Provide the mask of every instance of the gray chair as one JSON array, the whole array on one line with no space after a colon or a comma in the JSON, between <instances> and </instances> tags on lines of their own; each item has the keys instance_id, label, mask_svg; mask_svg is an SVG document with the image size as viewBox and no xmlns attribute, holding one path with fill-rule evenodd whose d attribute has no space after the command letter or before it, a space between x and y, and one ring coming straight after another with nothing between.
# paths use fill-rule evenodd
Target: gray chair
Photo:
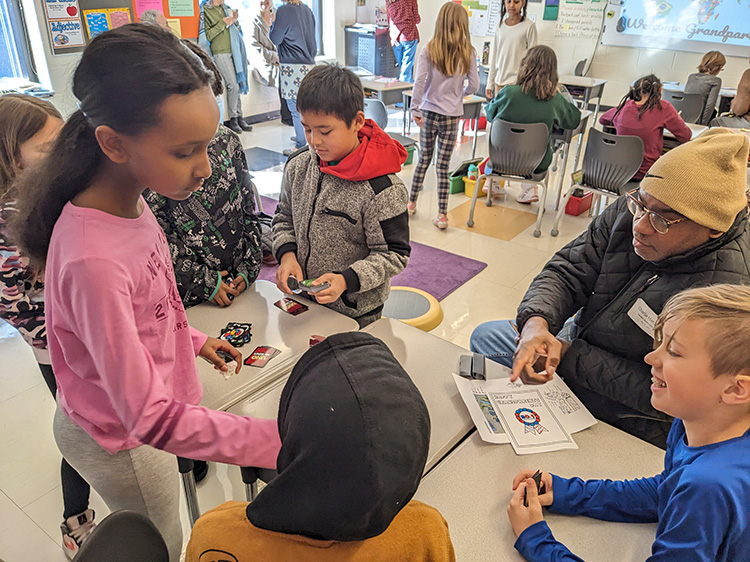
<instances>
[{"instance_id":1,"label":"gray chair","mask_svg":"<svg viewBox=\"0 0 750 562\"><path fill-rule=\"evenodd\" d=\"M587 59L581 59L577 64L574 71L574 75L577 76L583 76L585 67L586 65Z\"/></svg>"},{"instance_id":2,"label":"gray chair","mask_svg":"<svg viewBox=\"0 0 750 562\"><path fill-rule=\"evenodd\" d=\"M535 174L534 171L544 158L549 142L549 129L545 123L520 124L497 119L491 122L489 137L489 157L493 173L480 175L475 184L467 226L474 227L473 219L476 202L483 184L487 178L496 178L511 181L522 181L536 184L542 191L539 203L538 214L534 232L535 238L541 235L541 224L547 193L547 173ZM486 206L492 206L492 193L488 188Z\"/></svg>"},{"instance_id":3,"label":"gray chair","mask_svg":"<svg viewBox=\"0 0 750 562\"><path fill-rule=\"evenodd\" d=\"M633 188L637 187L637 182L630 181L641 165L643 159L644 147L642 139L636 136L620 136L601 132L592 128L589 133L587 144L582 164L582 178L579 183L572 182L560 205L556 215L551 235L556 237L559 232L558 228L567 204L574 189L579 188L607 198L612 197L618 197Z\"/></svg>"},{"instance_id":4,"label":"gray chair","mask_svg":"<svg viewBox=\"0 0 750 562\"><path fill-rule=\"evenodd\" d=\"M385 104L381 100L375 99L364 99L364 113L366 118L372 119L384 132L388 124L388 115ZM388 133L389 136L401 144L406 148L414 147L418 152L419 148L417 140L411 138L397 133Z\"/></svg>"},{"instance_id":5,"label":"gray chair","mask_svg":"<svg viewBox=\"0 0 750 562\"><path fill-rule=\"evenodd\" d=\"M686 94L682 92L664 89L662 93L662 99L671 103L680 114L684 121L690 123L699 123L701 119L705 100L701 94Z\"/></svg>"},{"instance_id":6,"label":"gray chair","mask_svg":"<svg viewBox=\"0 0 750 562\"><path fill-rule=\"evenodd\" d=\"M113 512L97 525L74 557L72 562L131 562L137 560L153 562L169 562L169 553L165 542L157 528L149 518L142 514L126 510Z\"/></svg>"}]
</instances>

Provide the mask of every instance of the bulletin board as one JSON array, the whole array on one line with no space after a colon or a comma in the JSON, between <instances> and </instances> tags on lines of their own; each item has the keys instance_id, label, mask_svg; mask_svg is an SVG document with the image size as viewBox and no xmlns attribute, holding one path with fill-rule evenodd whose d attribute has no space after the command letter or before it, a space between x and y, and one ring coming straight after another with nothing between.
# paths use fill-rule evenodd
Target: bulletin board
<instances>
[{"instance_id":1,"label":"bulletin board","mask_svg":"<svg viewBox=\"0 0 750 562\"><path fill-rule=\"evenodd\" d=\"M129 8L132 17L132 21L137 22L141 13L146 10L154 9L163 13L168 20L179 20L180 34L183 38L197 38L199 26L199 0L79 0L82 11L104 8L113 9L125 6Z\"/></svg>"},{"instance_id":2,"label":"bulletin board","mask_svg":"<svg viewBox=\"0 0 750 562\"><path fill-rule=\"evenodd\" d=\"M146 10L154 9L163 13L173 30L182 38L196 39L198 35L200 17L199 0L47 0L48 5L55 3L61 4L59 11L64 8L69 11L67 15L61 14L70 20L55 19L55 10L48 7L46 16L49 39L53 54L57 55L81 52L85 47L84 43L100 32L130 22L137 22L141 13ZM70 38L67 45L60 43L60 31L64 26L65 32ZM77 21L79 26L77 34L69 30ZM76 15L70 15L74 5L77 11Z\"/></svg>"}]
</instances>

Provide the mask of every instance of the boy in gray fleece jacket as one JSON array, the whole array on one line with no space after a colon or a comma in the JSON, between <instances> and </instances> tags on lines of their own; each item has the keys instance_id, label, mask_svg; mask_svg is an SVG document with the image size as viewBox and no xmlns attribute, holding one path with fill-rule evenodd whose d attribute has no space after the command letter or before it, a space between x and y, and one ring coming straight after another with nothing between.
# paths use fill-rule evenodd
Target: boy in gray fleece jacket
<instances>
[{"instance_id":1,"label":"boy in gray fleece jacket","mask_svg":"<svg viewBox=\"0 0 750 562\"><path fill-rule=\"evenodd\" d=\"M326 282L331 286L314 295L318 302L357 320L362 327L378 319L389 293L390 278L406 268L410 252L406 187L396 175L406 158L406 150L363 115L364 95L360 81L351 71L335 65L322 65L313 69L301 82L297 102L308 145L290 156L285 169L280 200L273 222L273 246L279 265L276 284L283 293L291 293L286 281L291 274L298 280L314 279L314 285Z\"/></svg>"}]
</instances>

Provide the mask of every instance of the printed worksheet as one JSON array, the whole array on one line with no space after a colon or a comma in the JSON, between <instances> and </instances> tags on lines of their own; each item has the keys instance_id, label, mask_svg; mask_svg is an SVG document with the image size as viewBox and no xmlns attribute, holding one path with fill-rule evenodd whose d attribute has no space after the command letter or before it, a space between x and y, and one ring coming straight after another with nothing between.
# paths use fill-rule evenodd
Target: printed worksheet
<instances>
[{"instance_id":1,"label":"printed worksheet","mask_svg":"<svg viewBox=\"0 0 750 562\"><path fill-rule=\"evenodd\" d=\"M570 435L565 429L552 410L543 399L540 389L536 388L526 388L501 392L489 392L489 399L509 438L510 442L517 454L524 454L553 451L563 449L576 449L577 446Z\"/></svg>"},{"instance_id":2,"label":"printed worksheet","mask_svg":"<svg viewBox=\"0 0 750 562\"><path fill-rule=\"evenodd\" d=\"M486 381L478 380L469 380L454 374L454 379L460 394L480 435L485 442L500 444L513 442L507 431L508 424L504 425L501 419L503 414L493 402L492 395L514 393L525 390L533 390L538 393L539 398L545 406L545 410L556 419L568 435L578 432L595 424L596 420L560 378L556 374L552 381L542 385L526 385L520 381L510 383L510 370L503 368L507 373L508 377L492 378ZM512 417L518 424L514 409ZM525 416L524 411L518 415Z\"/></svg>"}]
</instances>

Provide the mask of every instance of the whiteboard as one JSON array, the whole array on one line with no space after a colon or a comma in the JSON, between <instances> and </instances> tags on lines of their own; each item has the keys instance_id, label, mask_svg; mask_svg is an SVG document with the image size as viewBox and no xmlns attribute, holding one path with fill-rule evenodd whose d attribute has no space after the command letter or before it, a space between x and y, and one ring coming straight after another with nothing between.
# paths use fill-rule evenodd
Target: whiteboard
<instances>
[{"instance_id":1,"label":"whiteboard","mask_svg":"<svg viewBox=\"0 0 750 562\"><path fill-rule=\"evenodd\" d=\"M719 50L725 55L745 57L750 53L750 0L623 0L607 4L601 43L607 45L704 53L710 50Z\"/></svg>"}]
</instances>

